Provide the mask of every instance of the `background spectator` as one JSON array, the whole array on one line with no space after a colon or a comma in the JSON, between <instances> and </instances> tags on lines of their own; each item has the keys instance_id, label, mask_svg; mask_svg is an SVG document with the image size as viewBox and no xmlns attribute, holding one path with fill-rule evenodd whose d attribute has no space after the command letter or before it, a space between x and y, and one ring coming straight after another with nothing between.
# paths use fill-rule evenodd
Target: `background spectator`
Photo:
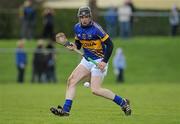
<instances>
[{"instance_id":1,"label":"background spectator","mask_svg":"<svg viewBox=\"0 0 180 124\"><path fill-rule=\"evenodd\" d=\"M48 43L46 48L48 52L46 60L47 62L46 78L46 80L49 82L54 82L54 84L57 80L56 79L56 67L55 63L56 65L55 58L55 49L52 43L53 42L50 42Z\"/></svg>"},{"instance_id":2,"label":"background spectator","mask_svg":"<svg viewBox=\"0 0 180 124\"><path fill-rule=\"evenodd\" d=\"M120 5L120 8L118 10L118 19L120 23L120 36L125 39L126 38L130 37L131 31L131 24L130 22L132 14L132 11L129 5L128 4L127 0L121 7Z\"/></svg>"},{"instance_id":3,"label":"background spectator","mask_svg":"<svg viewBox=\"0 0 180 124\"><path fill-rule=\"evenodd\" d=\"M172 36L176 36L179 23L179 16L178 11L176 5L173 5L170 13L169 20L171 27L171 34Z\"/></svg>"},{"instance_id":4,"label":"background spectator","mask_svg":"<svg viewBox=\"0 0 180 124\"><path fill-rule=\"evenodd\" d=\"M33 65L32 69L33 67L32 74L32 82L38 82L36 81L40 82L44 82L46 81L45 78L46 80L45 75L46 66L46 62L45 58L46 59L44 51L44 45L42 40L39 40L37 46L37 47L34 53L33 59L33 63L32 67Z\"/></svg>"},{"instance_id":5,"label":"background spectator","mask_svg":"<svg viewBox=\"0 0 180 124\"><path fill-rule=\"evenodd\" d=\"M35 21L35 10L32 6L32 1L28 0L26 0L24 3L23 8L20 10L22 10L21 14L22 12L21 17L21 26L22 24L21 31L21 37L26 39L30 39L29 40L33 38L34 27Z\"/></svg>"},{"instance_id":6,"label":"background spectator","mask_svg":"<svg viewBox=\"0 0 180 124\"><path fill-rule=\"evenodd\" d=\"M113 62L114 72L117 77L117 79L116 77L117 82L124 82L124 71L126 66L126 62L125 57L121 48L117 48L116 51L116 53L113 59Z\"/></svg>"},{"instance_id":7,"label":"background spectator","mask_svg":"<svg viewBox=\"0 0 180 124\"><path fill-rule=\"evenodd\" d=\"M132 0L125 0L127 1L127 5L131 8L132 14L136 11L135 7ZM130 18L130 21L131 31L133 28L134 16L132 15ZM132 36L132 33L131 34Z\"/></svg>"},{"instance_id":8,"label":"background spectator","mask_svg":"<svg viewBox=\"0 0 180 124\"><path fill-rule=\"evenodd\" d=\"M46 8L43 13L43 38L48 38L52 40L54 40L54 11L50 8Z\"/></svg>"},{"instance_id":9,"label":"background spectator","mask_svg":"<svg viewBox=\"0 0 180 124\"><path fill-rule=\"evenodd\" d=\"M115 7L111 6L107 11L105 14L105 20L107 33L113 38L114 37L116 37L117 33L117 12Z\"/></svg>"},{"instance_id":10,"label":"background spectator","mask_svg":"<svg viewBox=\"0 0 180 124\"><path fill-rule=\"evenodd\" d=\"M22 83L24 82L24 77L25 69L27 62L27 55L24 49L24 42L25 41L21 40L20 41L19 40L17 44L16 55L16 64L18 73L17 78L17 82Z\"/></svg>"}]
</instances>

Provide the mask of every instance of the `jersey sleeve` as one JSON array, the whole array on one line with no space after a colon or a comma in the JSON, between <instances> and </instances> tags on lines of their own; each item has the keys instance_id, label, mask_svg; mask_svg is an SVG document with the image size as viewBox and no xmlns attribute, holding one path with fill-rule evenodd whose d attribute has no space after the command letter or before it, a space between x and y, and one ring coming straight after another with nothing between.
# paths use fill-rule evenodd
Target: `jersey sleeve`
<instances>
[{"instance_id":1,"label":"jersey sleeve","mask_svg":"<svg viewBox=\"0 0 180 124\"><path fill-rule=\"evenodd\" d=\"M75 40L75 45L76 45L78 50L80 50L82 45L79 40Z\"/></svg>"},{"instance_id":2,"label":"jersey sleeve","mask_svg":"<svg viewBox=\"0 0 180 124\"><path fill-rule=\"evenodd\" d=\"M99 37L102 42L106 41L105 40L109 38L109 35L104 31L100 25L96 24L95 25L96 29L96 33L98 37Z\"/></svg>"}]
</instances>

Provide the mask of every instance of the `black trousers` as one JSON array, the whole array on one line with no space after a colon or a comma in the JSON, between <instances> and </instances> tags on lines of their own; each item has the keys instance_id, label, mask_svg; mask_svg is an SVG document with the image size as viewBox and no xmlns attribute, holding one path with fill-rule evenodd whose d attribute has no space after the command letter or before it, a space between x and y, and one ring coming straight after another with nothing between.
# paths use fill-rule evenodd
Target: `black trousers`
<instances>
[{"instance_id":1,"label":"black trousers","mask_svg":"<svg viewBox=\"0 0 180 124\"><path fill-rule=\"evenodd\" d=\"M56 83L57 79L56 78L55 67L51 67L47 69L46 74L47 81L49 82L53 81L52 82Z\"/></svg>"},{"instance_id":2,"label":"black trousers","mask_svg":"<svg viewBox=\"0 0 180 124\"><path fill-rule=\"evenodd\" d=\"M17 82L22 83L24 82L24 77L25 69L23 68L17 67L18 71L17 80Z\"/></svg>"},{"instance_id":3,"label":"black trousers","mask_svg":"<svg viewBox=\"0 0 180 124\"><path fill-rule=\"evenodd\" d=\"M119 69L119 73L117 77L117 82L124 82L124 69Z\"/></svg>"},{"instance_id":4,"label":"black trousers","mask_svg":"<svg viewBox=\"0 0 180 124\"><path fill-rule=\"evenodd\" d=\"M44 26L43 33L43 38L48 38L52 40L54 40L54 29L53 25L49 24L48 24Z\"/></svg>"},{"instance_id":5,"label":"black trousers","mask_svg":"<svg viewBox=\"0 0 180 124\"><path fill-rule=\"evenodd\" d=\"M38 69L34 67L33 70L32 74L32 78L31 82L34 83L32 82L37 82L42 83L43 81L44 83L43 78L44 71L40 69Z\"/></svg>"},{"instance_id":6,"label":"black trousers","mask_svg":"<svg viewBox=\"0 0 180 124\"><path fill-rule=\"evenodd\" d=\"M178 27L178 25L174 25L172 26L171 27L171 34L172 36L176 36Z\"/></svg>"}]
</instances>

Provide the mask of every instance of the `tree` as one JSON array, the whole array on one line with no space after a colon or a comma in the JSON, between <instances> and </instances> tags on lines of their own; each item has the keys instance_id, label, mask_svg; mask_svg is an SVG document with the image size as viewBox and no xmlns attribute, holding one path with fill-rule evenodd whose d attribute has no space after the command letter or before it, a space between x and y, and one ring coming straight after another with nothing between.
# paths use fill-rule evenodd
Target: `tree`
<instances>
[{"instance_id":1,"label":"tree","mask_svg":"<svg viewBox=\"0 0 180 124\"><path fill-rule=\"evenodd\" d=\"M89 0L89 7L90 7L92 12L93 20L97 21L98 15L97 1L98 0Z\"/></svg>"}]
</instances>

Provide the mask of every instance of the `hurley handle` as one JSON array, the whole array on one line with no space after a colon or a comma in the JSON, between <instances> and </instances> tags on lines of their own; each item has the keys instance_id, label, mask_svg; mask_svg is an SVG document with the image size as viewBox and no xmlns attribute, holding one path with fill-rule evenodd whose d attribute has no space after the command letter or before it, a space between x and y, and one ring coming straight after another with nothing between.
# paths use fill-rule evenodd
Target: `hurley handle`
<instances>
[{"instance_id":1,"label":"hurley handle","mask_svg":"<svg viewBox=\"0 0 180 124\"><path fill-rule=\"evenodd\" d=\"M80 50L76 49L73 50L76 52L87 59L87 60L91 62L97 66L99 64L91 58L90 57L86 57Z\"/></svg>"}]
</instances>

